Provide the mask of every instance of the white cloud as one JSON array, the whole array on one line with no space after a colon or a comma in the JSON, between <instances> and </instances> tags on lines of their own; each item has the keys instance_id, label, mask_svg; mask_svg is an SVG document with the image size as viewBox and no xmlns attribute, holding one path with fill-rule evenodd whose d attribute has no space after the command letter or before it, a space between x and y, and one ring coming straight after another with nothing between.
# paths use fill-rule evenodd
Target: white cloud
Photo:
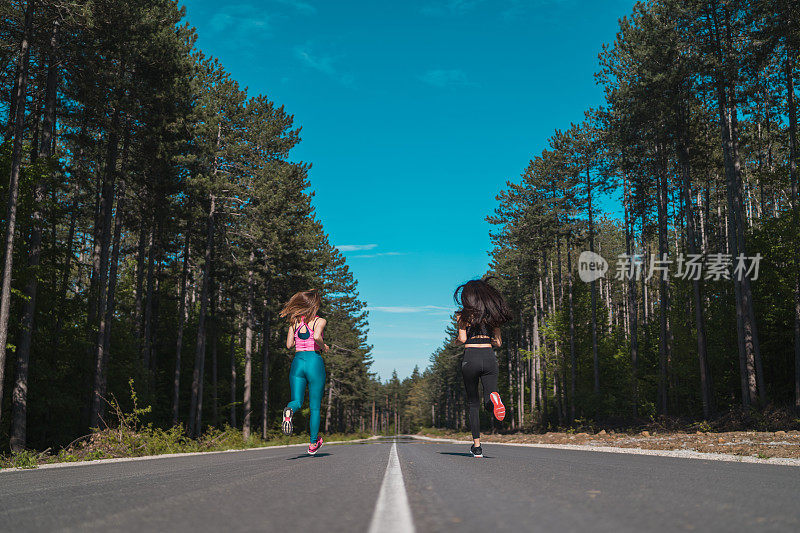
<instances>
[{"instance_id":1,"label":"white cloud","mask_svg":"<svg viewBox=\"0 0 800 533\"><path fill-rule=\"evenodd\" d=\"M222 7L211 16L209 23L212 31L216 33L225 33L233 36L240 37L242 33L256 32L265 32L270 29L269 18L261 9L257 9L253 6L248 4L241 4L239 5L226 5Z\"/></svg>"},{"instance_id":2,"label":"white cloud","mask_svg":"<svg viewBox=\"0 0 800 533\"><path fill-rule=\"evenodd\" d=\"M432 69L421 75L419 79L425 83L437 87L442 87L456 85L470 85L466 75L461 69Z\"/></svg>"},{"instance_id":3,"label":"white cloud","mask_svg":"<svg viewBox=\"0 0 800 533\"><path fill-rule=\"evenodd\" d=\"M393 256L408 255L404 252L378 252L380 253L368 254L351 256L351 258L372 258L388 256Z\"/></svg>"},{"instance_id":4,"label":"white cloud","mask_svg":"<svg viewBox=\"0 0 800 533\"><path fill-rule=\"evenodd\" d=\"M277 3L293 7L298 11L308 14L313 14L317 12L317 8L309 3L298 0L273 0Z\"/></svg>"},{"instance_id":5,"label":"white cloud","mask_svg":"<svg viewBox=\"0 0 800 533\"><path fill-rule=\"evenodd\" d=\"M346 73L342 73L335 64L339 58L330 55L322 54L318 54L312 50L311 44L307 44L302 46L296 46L294 50L295 56L303 62L307 67L320 72L334 79L343 85L348 86L352 86L354 79L352 75Z\"/></svg>"},{"instance_id":6,"label":"white cloud","mask_svg":"<svg viewBox=\"0 0 800 533\"><path fill-rule=\"evenodd\" d=\"M332 76L336 71L333 65L333 59L329 56L313 56L312 53L308 47L297 46L295 49L295 55L302 60L304 64L311 68Z\"/></svg>"},{"instance_id":7,"label":"white cloud","mask_svg":"<svg viewBox=\"0 0 800 533\"><path fill-rule=\"evenodd\" d=\"M376 244L351 244L347 245L339 245L335 246L339 251L343 252L347 252L368 250L375 249L378 245Z\"/></svg>"},{"instance_id":8,"label":"white cloud","mask_svg":"<svg viewBox=\"0 0 800 533\"><path fill-rule=\"evenodd\" d=\"M375 244L348 244L344 245L340 245L334 246L341 252L347 253L350 252L361 252L375 249L379 245ZM388 256L395 256L406 255L406 252L388 251L390 252L380 252L364 254L348 255L348 259L363 258L374 258Z\"/></svg>"},{"instance_id":9,"label":"white cloud","mask_svg":"<svg viewBox=\"0 0 800 533\"><path fill-rule=\"evenodd\" d=\"M462 16L481 6L488 6L493 12L498 13L502 19L510 20L521 15L526 11L534 10L538 11L545 8L561 6L575 2L573 0L506 0L490 2L486 0L434 0L420 8L421 14L428 16Z\"/></svg>"},{"instance_id":10,"label":"white cloud","mask_svg":"<svg viewBox=\"0 0 800 533\"><path fill-rule=\"evenodd\" d=\"M424 6L420 10L422 14L433 16L451 14L463 14L471 10L483 2L485 0L446 0L444 1L432 2Z\"/></svg>"}]
</instances>

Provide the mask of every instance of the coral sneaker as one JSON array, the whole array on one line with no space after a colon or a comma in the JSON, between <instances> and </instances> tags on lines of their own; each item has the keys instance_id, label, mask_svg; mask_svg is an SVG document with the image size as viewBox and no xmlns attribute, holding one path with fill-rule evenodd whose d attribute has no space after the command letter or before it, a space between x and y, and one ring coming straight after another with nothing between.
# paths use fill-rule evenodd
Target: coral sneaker
<instances>
[{"instance_id":1,"label":"coral sneaker","mask_svg":"<svg viewBox=\"0 0 800 533\"><path fill-rule=\"evenodd\" d=\"M286 407L283 412L283 416L282 431L287 436L292 434L293 430L292 419L293 415L293 411L290 407Z\"/></svg>"},{"instance_id":2,"label":"coral sneaker","mask_svg":"<svg viewBox=\"0 0 800 533\"><path fill-rule=\"evenodd\" d=\"M506 410L500 398L499 393L493 391L490 395L490 399L494 407L493 410L494 416L500 421L504 420Z\"/></svg>"},{"instance_id":3,"label":"coral sneaker","mask_svg":"<svg viewBox=\"0 0 800 533\"><path fill-rule=\"evenodd\" d=\"M315 455L318 450L320 449L323 444L323 440L321 436L319 436L315 444L309 444L308 450L308 454L311 455Z\"/></svg>"}]
</instances>

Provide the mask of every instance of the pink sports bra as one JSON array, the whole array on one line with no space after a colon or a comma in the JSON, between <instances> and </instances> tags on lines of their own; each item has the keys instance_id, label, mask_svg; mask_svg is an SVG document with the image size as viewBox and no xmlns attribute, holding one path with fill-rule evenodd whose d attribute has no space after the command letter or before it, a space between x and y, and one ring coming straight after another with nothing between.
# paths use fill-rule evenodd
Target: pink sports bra
<instances>
[{"instance_id":1,"label":"pink sports bra","mask_svg":"<svg viewBox=\"0 0 800 533\"><path fill-rule=\"evenodd\" d=\"M316 316L310 327L306 322L305 317L301 317L299 324L295 328L294 334L295 338L295 346L297 352L304 351L316 351L316 345L313 333L313 327L316 322L317 318ZM302 328L306 331L301 332Z\"/></svg>"}]
</instances>

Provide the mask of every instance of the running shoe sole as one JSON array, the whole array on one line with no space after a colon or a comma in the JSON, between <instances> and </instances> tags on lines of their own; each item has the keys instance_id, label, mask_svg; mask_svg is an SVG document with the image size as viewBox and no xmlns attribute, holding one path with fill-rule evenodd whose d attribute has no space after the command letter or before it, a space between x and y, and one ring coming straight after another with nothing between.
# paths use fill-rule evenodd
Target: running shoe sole
<instances>
[{"instance_id":1,"label":"running shoe sole","mask_svg":"<svg viewBox=\"0 0 800 533\"><path fill-rule=\"evenodd\" d=\"M485 457L481 454L476 454L472 451L470 452L474 458L482 458Z\"/></svg>"},{"instance_id":2,"label":"running shoe sole","mask_svg":"<svg viewBox=\"0 0 800 533\"><path fill-rule=\"evenodd\" d=\"M292 420L293 413L292 409L288 407L284 409L283 416L282 432L286 435L291 435L293 431L293 427Z\"/></svg>"},{"instance_id":3,"label":"running shoe sole","mask_svg":"<svg viewBox=\"0 0 800 533\"><path fill-rule=\"evenodd\" d=\"M490 395L490 399L494 406L493 413L497 420L502 421L505 416L506 410L500 398L499 393L493 391Z\"/></svg>"}]
</instances>

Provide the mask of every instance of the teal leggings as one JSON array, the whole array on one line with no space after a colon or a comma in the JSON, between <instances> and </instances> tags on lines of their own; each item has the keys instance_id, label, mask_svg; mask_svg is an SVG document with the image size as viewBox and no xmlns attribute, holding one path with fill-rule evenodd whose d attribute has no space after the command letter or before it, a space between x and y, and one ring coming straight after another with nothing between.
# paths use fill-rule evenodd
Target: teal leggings
<instances>
[{"instance_id":1,"label":"teal leggings","mask_svg":"<svg viewBox=\"0 0 800 533\"><path fill-rule=\"evenodd\" d=\"M296 353L291 365L289 376L291 392L291 400L288 405L295 413L302 407L306 386L308 384L309 394L310 420L310 443L316 443L320 425L320 412L326 375L323 359L316 351L301 351Z\"/></svg>"}]
</instances>

